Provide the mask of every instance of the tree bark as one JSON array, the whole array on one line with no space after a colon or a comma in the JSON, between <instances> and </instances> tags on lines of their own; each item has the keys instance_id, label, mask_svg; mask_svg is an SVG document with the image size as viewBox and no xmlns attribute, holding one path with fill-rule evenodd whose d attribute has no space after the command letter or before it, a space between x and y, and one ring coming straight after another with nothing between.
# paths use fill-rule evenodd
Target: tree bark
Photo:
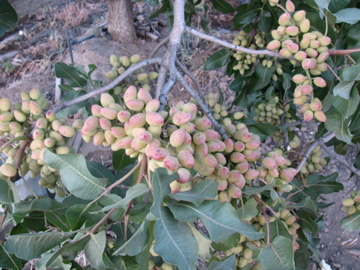
<instances>
[{"instance_id":1,"label":"tree bark","mask_svg":"<svg viewBox=\"0 0 360 270\"><path fill-rule=\"evenodd\" d=\"M107 0L108 8L108 31L112 39L120 42L121 43L134 43L136 37L133 17L133 13L131 0Z\"/></svg>"}]
</instances>

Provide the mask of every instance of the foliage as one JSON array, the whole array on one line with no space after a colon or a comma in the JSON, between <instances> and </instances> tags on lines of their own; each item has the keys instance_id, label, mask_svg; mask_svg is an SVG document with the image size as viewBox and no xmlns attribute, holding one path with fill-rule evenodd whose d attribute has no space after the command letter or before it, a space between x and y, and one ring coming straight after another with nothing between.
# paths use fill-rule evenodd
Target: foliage
<instances>
[{"instance_id":1,"label":"foliage","mask_svg":"<svg viewBox=\"0 0 360 270\"><path fill-rule=\"evenodd\" d=\"M142 70L128 78L127 82L115 83L118 77L140 61L140 55L110 57L111 70L104 75L113 81L109 92L79 102L57 113L51 110L43 113L49 104L37 88L21 93L22 101L13 106L7 97L0 100L0 136L7 142L1 146L4 163L0 167L0 203L5 210L0 217L0 232L8 235L4 243L0 242L0 268L21 269L28 260L36 259L36 268L89 269L194 269L198 257L205 259L210 269L306 269L310 259L316 259L316 237L321 219L318 210L328 206L320 201L321 195L342 191L343 185L336 181L339 174L319 175L327 162L317 141L304 145L292 127L302 125L304 121L321 121L316 139L332 132L336 135L327 145L337 145L336 150L343 153L347 145L359 143L359 44L359 8L356 1L263 1L257 0L235 7L222 0L213 0L212 6L221 13L234 13L233 27L240 30L233 44L248 48L252 53L222 49L210 56L203 67L208 70L225 67L229 76L235 75L229 87L237 94L232 107L243 111L233 112L223 104L224 97L210 94L205 97L209 112L199 110L201 98L158 111L162 101L152 98L150 81L157 78L157 72ZM85 67L56 63L55 76L65 79L63 101L68 102L90 93L92 89L101 88L102 82L90 78L96 65ZM78 132L85 142L112 148L112 169L95 162L89 162L66 144ZM40 175L39 185L47 189L53 198L33 195L21 201L14 181L28 173L33 177ZM348 230L359 230L359 192L354 192L342 202L347 215L339 225ZM190 25L192 16L200 16L202 26L206 27L205 10L200 9L201 1L186 1L184 21ZM165 0L153 16L164 13L173 21L173 2ZM82 250L88 262L87 266L79 265L76 258ZM269 150L262 145L269 136L276 147ZM81 111L84 119L72 119L67 116ZM359 156L353 170L359 169ZM266 54L256 52L267 47Z\"/></svg>"}]
</instances>

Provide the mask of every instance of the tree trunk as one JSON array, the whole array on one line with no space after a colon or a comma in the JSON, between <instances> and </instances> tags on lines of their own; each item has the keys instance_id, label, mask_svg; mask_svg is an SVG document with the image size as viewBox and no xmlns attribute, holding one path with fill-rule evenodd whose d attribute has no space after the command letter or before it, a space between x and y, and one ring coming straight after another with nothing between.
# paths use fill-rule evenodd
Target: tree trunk
<instances>
[{"instance_id":1,"label":"tree trunk","mask_svg":"<svg viewBox=\"0 0 360 270\"><path fill-rule=\"evenodd\" d=\"M108 0L108 31L112 39L120 42L121 43L134 43L136 37L133 16L132 5L131 0Z\"/></svg>"}]
</instances>

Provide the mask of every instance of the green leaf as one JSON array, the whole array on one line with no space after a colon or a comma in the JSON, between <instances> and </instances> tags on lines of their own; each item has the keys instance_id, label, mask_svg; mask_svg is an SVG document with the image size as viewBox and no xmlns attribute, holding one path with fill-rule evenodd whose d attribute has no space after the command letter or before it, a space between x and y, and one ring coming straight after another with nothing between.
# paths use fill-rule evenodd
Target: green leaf
<instances>
[{"instance_id":1,"label":"green leaf","mask_svg":"<svg viewBox=\"0 0 360 270\"><path fill-rule=\"evenodd\" d=\"M270 136L272 136L275 132L279 130L279 128L278 127L268 123L254 123L256 124L251 124L247 125L248 128L250 132L254 133L260 136L260 139L263 140Z\"/></svg>"},{"instance_id":2,"label":"green leaf","mask_svg":"<svg viewBox=\"0 0 360 270\"><path fill-rule=\"evenodd\" d=\"M348 216L347 216L340 221L341 227L346 230L351 231L355 231L360 229L360 211L358 211Z\"/></svg>"},{"instance_id":3,"label":"green leaf","mask_svg":"<svg viewBox=\"0 0 360 270\"><path fill-rule=\"evenodd\" d=\"M351 1L352 0L331 0L329 5L329 9L332 13L336 13L336 12L345 8L346 8Z\"/></svg>"},{"instance_id":4,"label":"green leaf","mask_svg":"<svg viewBox=\"0 0 360 270\"><path fill-rule=\"evenodd\" d=\"M229 203L217 201L205 201L202 205L196 207L192 204L185 202L180 202L173 204L169 204L169 206L176 219L186 222L191 222L198 218L200 218L206 227L209 233L210 239L215 242L223 240L235 233L240 233L249 238L255 240L260 239L264 234L257 232L253 226L247 223L241 223L237 215L236 211Z\"/></svg>"},{"instance_id":5,"label":"green leaf","mask_svg":"<svg viewBox=\"0 0 360 270\"><path fill-rule=\"evenodd\" d=\"M3 36L6 31L13 29L16 25L18 18L17 14L15 10L7 0L0 0L0 37Z\"/></svg>"},{"instance_id":6,"label":"green leaf","mask_svg":"<svg viewBox=\"0 0 360 270\"><path fill-rule=\"evenodd\" d=\"M69 208L66 213L66 218L70 225L72 230L80 229L85 222L87 222L87 226L90 226L95 224L100 221L103 217L105 215L101 214L94 214L91 212L95 212L100 210L102 209L98 206L93 204L88 204L90 205L74 205Z\"/></svg>"},{"instance_id":7,"label":"green leaf","mask_svg":"<svg viewBox=\"0 0 360 270\"><path fill-rule=\"evenodd\" d=\"M343 115L333 108L331 108L326 114L327 119L325 123L325 127L330 131L334 132L336 136L336 138L349 144L352 144L351 139L352 141L352 134L350 133L349 126L350 119L344 119L344 115Z\"/></svg>"},{"instance_id":8,"label":"green leaf","mask_svg":"<svg viewBox=\"0 0 360 270\"><path fill-rule=\"evenodd\" d=\"M28 201L21 201L20 203L16 203L8 205L8 208L15 222L16 223L21 222L22 219L27 215L32 212L36 211L45 212L49 212L51 209L51 201L53 201L49 198L41 198L39 199L35 199Z\"/></svg>"},{"instance_id":9,"label":"green leaf","mask_svg":"<svg viewBox=\"0 0 360 270\"><path fill-rule=\"evenodd\" d=\"M66 233L52 231L54 232L46 232L26 234L10 236L5 243L5 249L7 252L15 254L19 258L27 260L38 258L44 253L76 234L76 232L72 232Z\"/></svg>"},{"instance_id":10,"label":"green leaf","mask_svg":"<svg viewBox=\"0 0 360 270\"><path fill-rule=\"evenodd\" d=\"M210 265L208 269L209 270L213 270L234 269L236 264L236 260L235 255L233 255L221 261L213 262Z\"/></svg>"},{"instance_id":11,"label":"green leaf","mask_svg":"<svg viewBox=\"0 0 360 270\"><path fill-rule=\"evenodd\" d=\"M221 49L210 56L206 61L204 66L204 70L211 70L219 68L225 66L230 60L230 56L231 52L227 49Z\"/></svg>"},{"instance_id":12,"label":"green leaf","mask_svg":"<svg viewBox=\"0 0 360 270\"><path fill-rule=\"evenodd\" d=\"M328 6L330 2L330 0L315 0L316 3L320 10L328 9Z\"/></svg>"},{"instance_id":13,"label":"green leaf","mask_svg":"<svg viewBox=\"0 0 360 270\"><path fill-rule=\"evenodd\" d=\"M124 168L129 165L133 164L137 159L138 158L131 158L125 153L125 149L120 149L122 150L114 151L112 154L112 158L113 168L116 170L120 170Z\"/></svg>"},{"instance_id":14,"label":"green leaf","mask_svg":"<svg viewBox=\"0 0 360 270\"><path fill-rule=\"evenodd\" d=\"M10 186L9 185L8 181L3 179L0 179L0 203L5 203L3 204L10 203L14 202L14 198L13 193Z\"/></svg>"},{"instance_id":15,"label":"green leaf","mask_svg":"<svg viewBox=\"0 0 360 270\"><path fill-rule=\"evenodd\" d=\"M0 240L0 269L12 269L19 270L23 269L23 264L22 260L18 258L14 255L10 254L5 250L2 242Z\"/></svg>"},{"instance_id":16,"label":"green leaf","mask_svg":"<svg viewBox=\"0 0 360 270\"><path fill-rule=\"evenodd\" d=\"M52 258L53 254L51 253L44 253L46 254L42 254L41 258L35 262L35 266L37 270L46 270L50 268L53 269L69 270L72 268L72 264L68 262L66 263L61 256L58 256L54 259L53 259ZM49 264L48 265L48 260L51 259L52 259L52 262Z\"/></svg>"},{"instance_id":17,"label":"green leaf","mask_svg":"<svg viewBox=\"0 0 360 270\"><path fill-rule=\"evenodd\" d=\"M66 210L67 212L69 206L62 203L58 202L55 200L51 200L51 208L52 209L47 212L45 212L45 216L48 222L50 222L53 226L57 227L63 231L65 232L71 230L70 226L66 221Z\"/></svg>"},{"instance_id":18,"label":"green leaf","mask_svg":"<svg viewBox=\"0 0 360 270\"><path fill-rule=\"evenodd\" d=\"M356 65L347 67L343 69L341 75L344 81L349 81L360 80L360 64L358 64Z\"/></svg>"},{"instance_id":19,"label":"green leaf","mask_svg":"<svg viewBox=\"0 0 360 270\"><path fill-rule=\"evenodd\" d=\"M268 270L288 270L295 269L294 254L292 246L292 241L280 235L275 238L273 242L264 248L260 255L260 261L264 268Z\"/></svg>"},{"instance_id":20,"label":"green leaf","mask_svg":"<svg viewBox=\"0 0 360 270\"><path fill-rule=\"evenodd\" d=\"M130 202L131 201L136 198L144 194L149 191L149 189L145 184L141 183L135 185L128 190L126 194L126 197L118 202L115 203L107 206L102 209L103 212L108 211L114 208L123 208L125 209Z\"/></svg>"},{"instance_id":21,"label":"green leaf","mask_svg":"<svg viewBox=\"0 0 360 270\"><path fill-rule=\"evenodd\" d=\"M351 24L354 24L360 21L360 9L356 8L346 8L339 11L334 14L336 17L337 18L336 23L340 23L343 22Z\"/></svg>"},{"instance_id":22,"label":"green leaf","mask_svg":"<svg viewBox=\"0 0 360 270\"><path fill-rule=\"evenodd\" d=\"M240 207L237 209L238 215L241 221L245 221L250 220L254 217L257 216L259 209L258 211L257 205L258 205L255 199L253 197L246 201L246 202L243 207Z\"/></svg>"},{"instance_id":23,"label":"green leaf","mask_svg":"<svg viewBox=\"0 0 360 270\"><path fill-rule=\"evenodd\" d=\"M169 186L171 182L176 181L179 177L180 176L176 173L169 175L168 174L167 170L164 168L160 168L156 169L153 175L153 188L154 192L153 195L154 197L154 201L150 211L151 214L157 218L160 218L160 210L163 203L163 200L165 196L171 192L171 190ZM149 220L150 216L148 216Z\"/></svg>"},{"instance_id":24,"label":"green leaf","mask_svg":"<svg viewBox=\"0 0 360 270\"><path fill-rule=\"evenodd\" d=\"M299 218L298 223L300 224L301 228L310 232L314 235L316 234L318 230L318 226L316 222L314 220L310 211L306 210L299 210L298 209L297 214Z\"/></svg>"},{"instance_id":25,"label":"green leaf","mask_svg":"<svg viewBox=\"0 0 360 270\"><path fill-rule=\"evenodd\" d=\"M271 80L271 78L276 68L276 65L274 65L270 68L265 67L261 65L259 65L255 70L255 74L253 80L252 89L253 91L258 90L263 88L269 84Z\"/></svg>"},{"instance_id":26,"label":"green leaf","mask_svg":"<svg viewBox=\"0 0 360 270\"><path fill-rule=\"evenodd\" d=\"M276 220L272 222L269 224L270 236L270 242L273 242L278 236L282 236L288 239L292 240L293 238L293 237L289 232L286 225L280 220L276 219ZM264 225L265 233L268 234L268 232L266 226L265 227Z\"/></svg>"},{"instance_id":27,"label":"green leaf","mask_svg":"<svg viewBox=\"0 0 360 270\"><path fill-rule=\"evenodd\" d=\"M70 65L60 62L54 64L55 72L56 77L66 79L68 83L71 87L77 87L82 88L87 85L87 80L82 77L79 75L79 71L74 67Z\"/></svg>"},{"instance_id":28,"label":"green leaf","mask_svg":"<svg viewBox=\"0 0 360 270\"><path fill-rule=\"evenodd\" d=\"M231 13L235 12L235 9L227 2L223 0L211 0L211 2L215 9L222 13Z\"/></svg>"},{"instance_id":29,"label":"green leaf","mask_svg":"<svg viewBox=\"0 0 360 270\"><path fill-rule=\"evenodd\" d=\"M275 183L271 183L271 184L266 185L262 187L249 187L247 186L242 190L243 194L250 195L258 194L262 192L267 190L271 190L273 188L274 184Z\"/></svg>"},{"instance_id":30,"label":"green leaf","mask_svg":"<svg viewBox=\"0 0 360 270\"><path fill-rule=\"evenodd\" d=\"M236 14L232 20L234 29L237 29L242 26L251 23L258 15L258 14L262 9L262 5L260 2L256 1L252 1L248 4L244 4L240 5L240 7L236 9Z\"/></svg>"},{"instance_id":31,"label":"green leaf","mask_svg":"<svg viewBox=\"0 0 360 270\"><path fill-rule=\"evenodd\" d=\"M307 270L309 265L310 257L309 251L307 245L303 241L299 240L297 240L297 242L299 245L299 249L297 250L296 251L294 256L295 264L297 270Z\"/></svg>"},{"instance_id":32,"label":"green leaf","mask_svg":"<svg viewBox=\"0 0 360 270\"><path fill-rule=\"evenodd\" d=\"M349 99L345 99L341 97L334 97L332 100L332 104L337 111L342 114L346 118L350 116L355 112L358 107L359 103L359 94L355 86L351 92L351 95Z\"/></svg>"},{"instance_id":33,"label":"green leaf","mask_svg":"<svg viewBox=\"0 0 360 270\"><path fill-rule=\"evenodd\" d=\"M333 92L334 96L339 96L345 99L349 99L350 97L350 93L353 86L355 82L356 81L343 81L339 83L334 87Z\"/></svg>"},{"instance_id":34,"label":"green leaf","mask_svg":"<svg viewBox=\"0 0 360 270\"><path fill-rule=\"evenodd\" d=\"M155 242L154 251L160 255L166 263L175 265L184 270L196 270L195 263L197 259L198 247L191 230L187 224L174 219L167 207L161 207L159 214L159 219L155 221L154 230Z\"/></svg>"},{"instance_id":35,"label":"green leaf","mask_svg":"<svg viewBox=\"0 0 360 270\"><path fill-rule=\"evenodd\" d=\"M92 175L98 178L105 178L109 179L110 182L117 180L113 172L103 165L101 163L93 161L87 161L86 164L89 171Z\"/></svg>"},{"instance_id":36,"label":"green leaf","mask_svg":"<svg viewBox=\"0 0 360 270\"><path fill-rule=\"evenodd\" d=\"M83 199L95 199L105 188L108 182L108 179L102 178L97 178L91 175L86 165L86 161L83 155L75 154L57 155L47 150L46 149L44 159L46 164L53 168L59 170L61 178L63 183L69 191L73 195Z\"/></svg>"},{"instance_id":37,"label":"green leaf","mask_svg":"<svg viewBox=\"0 0 360 270\"><path fill-rule=\"evenodd\" d=\"M208 199L214 199L218 192L218 183L215 181L208 179L205 180L200 182L194 186L191 190L170 195L173 199L191 202L198 206L205 200Z\"/></svg>"},{"instance_id":38,"label":"green leaf","mask_svg":"<svg viewBox=\"0 0 360 270\"><path fill-rule=\"evenodd\" d=\"M291 85L291 81L292 77L287 73L283 73L282 78L283 76L283 82L282 86L285 91L289 89L290 89Z\"/></svg>"},{"instance_id":39,"label":"green leaf","mask_svg":"<svg viewBox=\"0 0 360 270\"><path fill-rule=\"evenodd\" d=\"M101 231L95 235L91 235L91 237L89 241L86 245L84 249L85 255L91 266L97 269L107 269L106 265L103 258L103 254L106 246L106 233L105 231Z\"/></svg>"},{"instance_id":40,"label":"green leaf","mask_svg":"<svg viewBox=\"0 0 360 270\"><path fill-rule=\"evenodd\" d=\"M131 238L112 254L115 255L119 255L123 256L125 255L134 256L138 254L145 249L148 241L149 236L148 238L149 221L144 221L134 234L131 237Z\"/></svg>"}]
</instances>

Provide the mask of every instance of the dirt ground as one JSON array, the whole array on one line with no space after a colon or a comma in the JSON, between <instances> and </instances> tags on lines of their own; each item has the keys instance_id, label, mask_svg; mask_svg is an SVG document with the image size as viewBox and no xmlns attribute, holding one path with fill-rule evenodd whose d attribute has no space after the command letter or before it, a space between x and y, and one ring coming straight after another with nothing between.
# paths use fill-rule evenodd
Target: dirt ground
<instances>
[{"instance_id":1,"label":"dirt ground","mask_svg":"<svg viewBox=\"0 0 360 270\"><path fill-rule=\"evenodd\" d=\"M10 97L14 102L20 100L20 92L36 87L51 98L55 96L55 86L54 63L59 62L70 63L69 51L66 47L67 35L72 40L79 39L94 33L94 37L72 46L72 52L75 65L82 65L95 64L98 68L93 74L95 79L103 80L105 84L109 82L103 74L111 68L109 61L109 55L114 54L118 56L138 53L145 59L161 39L165 37L167 32L166 26L157 28L162 37L155 41L149 38L139 38L135 44L120 44L111 40L104 29L106 21L106 5L104 1L34 0L30 1L16 0L9 0L17 11L20 19L17 28L0 39L0 97ZM341 201L353 189L360 189L360 183L355 176L350 179L350 173L340 162L331 162L324 173L339 172L340 176L339 181L343 183L345 187L344 191L324 197L326 203L335 202L335 204L323 211L323 226L318 235L320 239L319 250L319 259L324 260L325 264L312 263L308 269L330 269L353 270L360 269L360 252L359 231L349 232L341 229L339 222L346 215L341 210ZM230 80L222 69L208 72L204 71L202 65L207 56L219 48L214 45L206 43L196 39L189 39L184 43L185 49L182 54L182 58L187 66L200 81L202 88L209 92L217 93L219 89L224 92L229 103L233 96L227 85ZM81 151L90 159L99 159L106 163L110 161L110 152L105 149L95 151L88 143L81 146ZM181 87L172 92L171 102L189 99L189 95ZM234 35L229 31L221 30L212 33L230 41ZM304 127L300 132L303 140L310 140L308 136L310 127ZM350 151L344 158L351 162L355 155L354 151ZM79 9L67 9L72 2L76 3ZM71 12L76 12L71 17L65 14ZM163 53L160 49L158 56Z\"/></svg>"}]
</instances>

